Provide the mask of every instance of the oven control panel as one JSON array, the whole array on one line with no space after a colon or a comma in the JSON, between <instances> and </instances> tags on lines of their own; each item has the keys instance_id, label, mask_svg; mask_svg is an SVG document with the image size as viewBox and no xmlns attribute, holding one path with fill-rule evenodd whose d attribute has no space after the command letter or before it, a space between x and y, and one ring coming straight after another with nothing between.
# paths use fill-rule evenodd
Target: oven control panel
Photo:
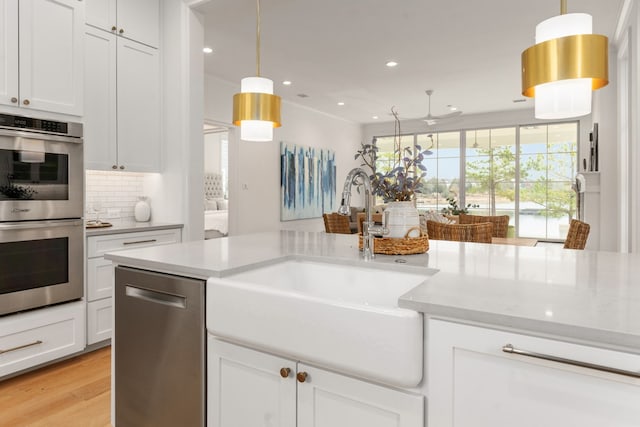
<instances>
[{"instance_id":1,"label":"oven control panel","mask_svg":"<svg viewBox=\"0 0 640 427\"><path fill-rule=\"evenodd\" d=\"M49 120L20 116L4 114L0 114L0 127L7 129L22 130L22 129L35 132L59 134L69 136L82 137L82 125L77 123L71 123ZM79 135L77 130L78 126L80 128Z\"/></svg>"}]
</instances>

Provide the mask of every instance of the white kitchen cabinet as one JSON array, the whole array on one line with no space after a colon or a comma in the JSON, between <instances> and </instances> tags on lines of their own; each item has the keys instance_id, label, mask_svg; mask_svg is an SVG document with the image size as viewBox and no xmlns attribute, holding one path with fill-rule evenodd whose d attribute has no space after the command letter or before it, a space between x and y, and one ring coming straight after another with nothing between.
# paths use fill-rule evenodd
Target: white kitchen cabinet
<instances>
[{"instance_id":1,"label":"white kitchen cabinet","mask_svg":"<svg viewBox=\"0 0 640 427\"><path fill-rule=\"evenodd\" d=\"M577 365L587 363L640 373L640 356L632 354L515 333L430 319L428 323L428 362L427 377L429 393L428 425L442 427L479 427L516 425L520 427L563 426L599 427L604 426L628 427L640 425L640 379ZM513 354L502 351L508 345L532 355ZM572 364L542 359L540 355L554 357L577 363Z\"/></svg>"},{"instance_id":2,"label":"white kitchen cabinet","mask_svg":"<svg viewBox=\"0 0 640 427\"><path fill-rule=\"evenodd\" d=\"M86 265L87 271L87 344L93 344L111 338L113 322L112 298L114 283L114 268L111 261L103 258L105 253L122 249L145 247L181 242L181 228L171 228L158 230L128 232L91 236L87 236L87 261Z\"/></svg>"},{"instance_id":3,"label":"white kitchen cabinet","mask_svg":"<svg viewBox=\"0 0 640 427\"><path fill-rule=\"evenodd\" d=\"M160 0L87 0L86 23L101 29L138 42L154 47L159 47Z\"/></svg>"},{"instance_id":4,"label":"white kitchen cabinet","mask_svg":"<svg viewBox=\"0 0 640 427\"><path fill-rule=\"evenodd\" d=\"M79 116L83 115L83 48L84 2L73 0L0 0L0 38L0 104L31 110L46 111Z\"/></svg>"},{"instance_id":5,"label":"white kitchen cabinet","mask_svg":"<svg viewBox=\"0 0 640 427\"><path fill-rule=\"evenodd\" d=\"M81 351L85 348L85 311L84 302L73 302L0 317L0 377L29 368Z\"/></svg>"},{"instance_id":6,"label":"white kitchen cabinet","mask_svg":"<svg viewBox=\"0 0 640 427\"><path fill-rule=\"evenodd\" d=\"M120 170L136 172L160 172L160 70L159 55L157 50L133 41L121 38L86 25L85 95L85 141L86 165L87 169L108 170Z\"/></svg>"},{"instance_id":7,"label":"white kitchen cabinet","mask_svg":"<svg viewBox=\"0 0 640 427\"><path fill-rule=\"evenodd\" d=\"M208 345L208 373L208 426L227 427L257 425L267 425L277 427L351 427L356 426L379 427L424 427L424 400L422 396L381 386L328 371L286 358L279 357L221 341L209 334Z\"/></svg>"}]
</instances>

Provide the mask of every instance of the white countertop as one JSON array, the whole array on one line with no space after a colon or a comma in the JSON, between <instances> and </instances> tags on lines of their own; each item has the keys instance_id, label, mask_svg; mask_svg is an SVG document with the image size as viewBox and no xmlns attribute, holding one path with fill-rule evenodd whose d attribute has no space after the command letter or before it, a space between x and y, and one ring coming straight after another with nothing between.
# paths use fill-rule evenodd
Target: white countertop
<instances>
[{"instance_id":1,"label":"white countertop","mask_svg":"<svg viewBox=\"0 0 640 427\"><path fill-rule=\"evenodd\" d=\"M603 252L565 250L560 247L525 247L441 241L430 241L429 253L419 255L393 256L378 255L371 263L393 269L408 269L425 274L425 283L400 297L399 306L416 310L431 315L492 324L598 343L607 347L624 348L640 353L640 255ZM222 276L285 257L294 256L322 257L340 263L364 263L359 256L357 235L347 235L284 231L255 234L122 251L105 255L109 259L124 265L199 278Z\"/></svg>"},{"instance_id":2,"label":"white countertop","mask_svg":"<svg viewBox=\"0 0 640 427\"><path fill-rule=\"evenodd\" d=\"M89 236L103 235L123 233L143 231L147 231L167 229L178 228L183 228L183 224L171 223L164 223L149 221L151 222L137 222L131 219L109 219L102 221L111 223L112 227L96 228L86 228L86 235Z\"/></svg>"}]
</instances>

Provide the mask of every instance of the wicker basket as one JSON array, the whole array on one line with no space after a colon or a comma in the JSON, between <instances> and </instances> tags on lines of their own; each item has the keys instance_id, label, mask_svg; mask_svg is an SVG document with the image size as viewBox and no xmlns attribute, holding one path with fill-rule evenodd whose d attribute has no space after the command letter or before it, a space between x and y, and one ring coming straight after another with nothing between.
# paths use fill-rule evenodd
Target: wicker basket
<instances>
[{"instance_id":1,"label":"wicker basket","mask_svg":"<svg viewBox=\"0 0 640 427\"><path fill-rule=\"evenodd\" d=\"M405 238L392 238L376 237L374 240L374 253L388 255L400 255L419 254L427 252L429 248L429 240L425 232L418 227L413 227L407 231ZM409 234L416 229L420 229L420 237L408 237ZM361 251L363 247L363 237L361 233L359 236L359 247Z\"/></svg>"}]
</instances>

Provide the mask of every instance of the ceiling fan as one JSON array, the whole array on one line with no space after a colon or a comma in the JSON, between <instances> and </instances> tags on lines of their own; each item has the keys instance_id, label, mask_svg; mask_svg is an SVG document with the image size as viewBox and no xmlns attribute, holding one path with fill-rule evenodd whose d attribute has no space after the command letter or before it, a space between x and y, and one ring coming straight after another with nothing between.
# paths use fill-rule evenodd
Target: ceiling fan
<instances>
[{"instance_id":1,"label":"ceiling fan","mask_svg":"<svg viewBox=\"0 0 640 427\"><path fill-rule=\"evenodd\" d=\"M429 100L428 103L428 115L420 119L425 122L430 126L432 126L438 123L442 120L450 119L451 118L456 117L462 114L462 111L453 111L447 114L436 116L431 114L431 96L435 90L425 90Z\"/></svg>"}]
</instances>

